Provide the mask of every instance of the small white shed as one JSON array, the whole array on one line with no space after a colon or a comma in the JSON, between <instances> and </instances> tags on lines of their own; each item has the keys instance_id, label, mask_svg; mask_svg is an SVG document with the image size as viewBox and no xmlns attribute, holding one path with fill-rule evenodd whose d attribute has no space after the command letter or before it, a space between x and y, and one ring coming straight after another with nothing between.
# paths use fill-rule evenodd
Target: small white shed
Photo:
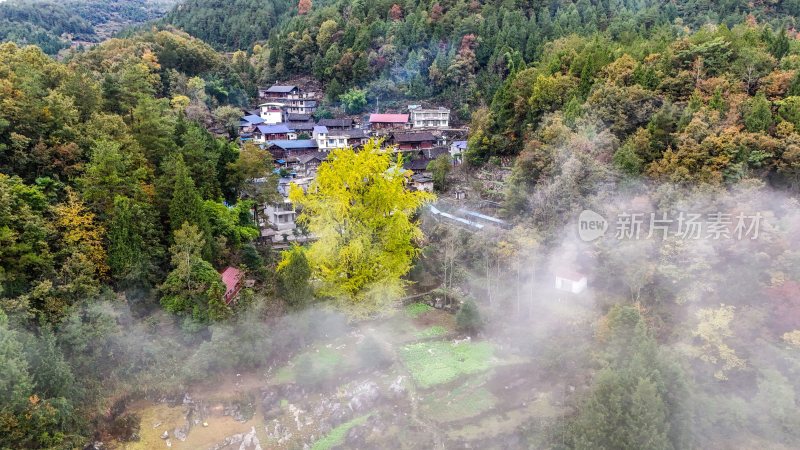
<instances>
[{"instance_id":1,"label":"small white shed","mask_svg":"<svg viewBox=\"0 0 800 450\"><path fill-rule=\"evenodd\" d=\"M559 290L575 294L579 294L587 289L587 277L580 273L568 270L560 270L555 272L555 288Z\"/></svg>"}]
</instances>

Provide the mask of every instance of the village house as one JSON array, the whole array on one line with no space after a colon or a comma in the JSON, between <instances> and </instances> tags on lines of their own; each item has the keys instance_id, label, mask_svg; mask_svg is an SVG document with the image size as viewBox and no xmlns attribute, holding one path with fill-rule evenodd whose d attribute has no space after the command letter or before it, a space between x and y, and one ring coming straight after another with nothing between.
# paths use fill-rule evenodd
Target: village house
<instances>
[{"instance_id":1,"label":"village house","mask_svg":"<svg viewBox=\"0 0 800 450\"><path fill-rule=\"evenodd\" d=\"M345 134L347 138L347 145L353 148L359 148L368 142L370 138L370 134L365 130L357 128L352 129L343 134Z\"/></svg>"},{"instance_id":2,"label":"village house","mask_svg":"<svg viewBox=\"0 0 800 450\"><path fill-rule=\"evenodd\" d=\"M225 289L223 299L226 305L231 304L237 297L243 285L244 279L242 271L237 268L229 266L220 272L220 273Z\"/></svg>"},{"instance_id":3,"label":"village house","mask_svg":"<svg viewBox=\"0 0 800 450\"><path fill-rule=\"evenodd\" d=\"M428 129L432 128L439 129L449 128L449 120L450 110L444 107L432 108L424 108L419 105L411 105L408 107L410 114L410 119L412 128L417 129Z\"/></svg>"},{"instance_id":4,"label":"village house","mask_svg":"<svg viewBox=\"0 0 800 450\"><path fill-rule=\"evenodd\" d=\"M288 161L305 154L318 152L317 142L311 139L298 139L290 140L280 140L268 141L264 144L264 148L270 152L275 160L281 160Z\"/></svg>"},{"instance_id":5,"label":"village house","mask_svg":"<svg viewBox=\"0 0 800 450\"><path fill-rule=\"evenodd\" d=\"M306 135L306 139L311 138L312 136L314 125L313 121L309 121L307 122L286 122L286 126L290 129L293 136L294 137L290 136L290 139L301 139L301 135Z\"/></svg>"},{"instance_id":6,"label":"village house","mask_svg":"<svg viewBox=\"0 0 800 450\"><path fill-rule=\"evenodd\" d=\"M240 120L239 127L239 131L240 135L253 132L256 126L264 123L264 120L258 115L245 115Z\"/></svg>"},{"instance_id":7,"label":"village house","mask_svg":"<svg viewBox=\"0 0 800 450\"><path fill-rule=\"evenodd\" d=\"M427 158L423 157L404 157L403 164L403 168L411 171L415 174L429 174L427 167L431 160Z\"/></svg>"},{"instance_id":8,"label":"village house","mask_svg":"<svg viewBox=\"0 0 800 450\"><path fill-rule=\"evenodd\" d=\"M433 192L433 178L429 175L422 173L412 175L411 180L411 188L416 191Z\"/></svg>"},{"instance_id":9,"label":"village house","mask_svg":"<svg viewBox=\"0 0 800 450\"><path fill-rule=\"evenodd\" d=\"M307 177L315 177L317 170L322 162L327 158L327 153L323 152L315 152L297 157L297 164L295 168L296 174Z\"/></svg>"},{"instance_id":10,"label":"village house","mask_svg":"<svg viewBox=\"0 0 800 450\"><path fill-rule=\"evenodd\" d=\"M266 218L268 227L276 231L290 231L296 228L296 212L293 205L287 198L283 200L275 203L270 203L264 206L264 215Z\"/></svg>"},{"instance_id":11,"label":"village house","mask_svg":"<svg viewBox=\"0 0 800 450\"><path fill-rule=\"evenodd\" d=\"M354 124L353 119L349 118L336 118L332 119L320 119L316 124L320 126L325 126L328 130L332 131L337 130L349 130L353 129Z\"/></svg>"},{"instance_id":12,"label":"village house","mask_svg":"<svg viewBox=\"0 0 800 450\"><path fill-rule=\"evenodd\" d=\"M308 114L290 113L286 113L286 122L313 122L313 118L312 115Z\"/></svg>"},{"instance_id":13,"label":"village house","mask_svg":"<svg viewBox=\"0 0 800 450\"><path fill-rule=\"evenodd\" d=\"M260 114L260 109L257 108L255 109L242 108L241 110L244 116L251 115L259 116Z\"/></svg>"},{"instance_id":14,"label":"village house","mask_svg":"<svg viewBox=\"0 0 800 450\"><path fill-rule=\"evenodd\" d=\"M398 151L409 151L418 150L433 149L438 139L429 132L420 132L412 133L396 132L391 135L390 143L397 146Z\"/></svg>"},{"instance_id":15,"label":"village house","mask_svg":"<svg viewBox=\"0 0 800 450\"><path fill-rule=\"evenodd\" d=\"M284 122L284 116L283 105L279 103L275 102L267 102L259 105L260 111L260 116L263 120L265 124L270 125L278 124Z\"/></svg>"},{"instance_id":16,"label":"village house","mask_svg":"<svg viewBox=\"0 0 800 450\"><path fill-rule=\"evenodd\" d=\"M323 151L329 151L333 149L347 147L348 144L345 132L339 131L330 131L324 126L316 125L313 129L313 138L316 142L319 149Z\"/></svg>"},{"instance_id":17,"label":"village house","mask_svg":"<svg viewBox=\"0 0 800 450\"><path fill-rule=\"evenodd\" d=\"M278 124L276 125L258 125L252 133L253 141L260 144L266 143L267 141L284 140L290 139L291 130L285 124Z\"/></svg>"},{"instance_id":18,"label":"village house","mask_svg":"<svg viewBox=\"0 0 800 450\"><path fill-rule=\"evenodd\" d=\"M269 87L259 87L258 91L259 98L265 100L275 100L283 98L289 95L297 95L301 92L299 86L289 85L273 85Z\"/></svg>"},{"instance_id":19,"label":"village house","mask_svg":"<svg viewBox=\"0 0 800 450\"><path fill-rule=\"evenodd\" d=\"M296 171L299 167L299 157L297 157L292 159L291 164L293 175L286 177L281 177L278 182L278 191L284 198L288 197L291 185L295 185L306 191L313 180L313 177L302 176Z\"/></svg>"},{"instance_id":20,"label":"village house","mask_svg":"<svg viewBox=\"0 0 800 450\"><path fill-rule=\"evenodd\" d=\"M283 106L286 113L311 114L316 110L317 106L316 93L303 91L300 87L293 85L274 85L268 88L259 88L259 98L266 101L279 103Z\"/></svg>"},{"instance_id":21,"label":"village house","mask_svg":"<svg viewBox=\"0 0 800 450\"><path fill-rule=\"evenodd\" d=\"M379 114L370 114L368 121L369 123L370 130L377 131L385 131L400 130L408 128L409 124L408 122L409 118L409 114Z\"/></svg>"},{"instance_id":22,"label":"village house","mask_svg":"<svg viewBox=\"0 0 800 450\"><path fill-rule=\"evenodd\" d=\"M554 275L555 283L555 288L558 290L568 292L575 294L579 294L587 289L587 276L569 269L562 268L555 271Z\"/></svg>"},{"instance_id":23,"label":"village house","mask_svg":"<svg viewBox=\"0 0 800 450\"><path fill-rule=\"evenodd\" d=\"M444 147L439 146L429 149L423 149L419 150L418 155L422 156L429 159L429 160L433 160L437 158L442 155L449 154L448 148Z\"/></svg>"},{"instance_id":24,"label":"village house","mask_svg":"<svg viewBox=\"0 0 800 450\"><path fill-rule=\"evenodd\" d=\"M450 146L450 154L454 164L460 164L463 160L463 156L467 148L467 140L459 140L457 141L453 141Z\"/></svg>"}]
</instances>

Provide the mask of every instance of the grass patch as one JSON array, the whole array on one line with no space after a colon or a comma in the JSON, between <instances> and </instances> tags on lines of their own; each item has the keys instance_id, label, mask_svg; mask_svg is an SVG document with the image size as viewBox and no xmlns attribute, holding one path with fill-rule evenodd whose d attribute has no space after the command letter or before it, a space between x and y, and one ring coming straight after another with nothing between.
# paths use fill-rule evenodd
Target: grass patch
<instances>
[{"instance_id":1,"label":"grass patch","mask_svg":"<svg viewBox=\"0 0 800 450\"><path fill-rule=\"evenodd\" d=\"M435 325L428 328L417 333L417 337L422 338L429 338L443 335L447 333L447 329L444 327L439 325Z\"/></svg>"},{"instance_id":2,"label":"grass patch","mask_svg":"<svg viewBox=\"0 0 800 450\"><path fill-rule=\"evenodd\" d=\"M406 306L405 311L408 316L412 318L416 318L425 313L434 309L434 308L424 303L414 303Z\"/></svg>"},{"instance_id":3,"label":"grass patch","mask_svg":"<svg viewBox=\"0 0 800 450\"><path fill-rule=\"evenodd\" d=\"M490 409L497 404L498 399L490 392L486 388L468 384L466 384L450 391L444 396L437 395L433 396L428 396L422 408L424 412L429 418L438 422L450 422L469 418L477 416Z\"/></svg>"},{"instance_id":4,"label":"grass patch","mask_svg":"<svg viewBox=\"0 0 800 450\"><path fill-rule=\"evenodd\" d=\"M333 429L324 437L317 441L311 446L311 450L326 450L344 443L345 437L348 431L354 427L363 424L369 416L369 414L367 414L353 419L338 426Z\"/></svg>"},{"instance_id":5,"label":"grass patch","mask_svg":"<svg viewBox=\"0 0 800 450\"><path fill-rule=\"evenodd\" d=\"M425 388L452 381L462 375L478 373L490 368L490 360L493 354L493 348L490 344L485 342L473 343L467 342L454 345L449 342L435 341L433 342L424 342L406 345L400 351L403 360L418 386Z\"/></svg>"},{"instance_id":6,"label":"grass patch","mask_svg":"<svg viewBox=\"0 0 800 450\"><path fill-rule=\"evenodd\" d=\"M280 368L276 373L273 380L279 384L299 381L298 378L318 375L323 376L329 375L334 377L340 370L345 368L346 362L343 356L335 350L325 347L315 350L305 352L296 356L285 366Z\"/></svg>"},{"instance_id":7,"label":"grass patch","mask_svg":"<svg viewBox=\"0 0 800 450\"><path fill-rule=\"evenodd\" d=\"M521 408L505 411L500 414L490 414L462 427L445 431L450 439L471 441L479 439L483 440L513 432L532 420L551 419L561 416L567 411L563 408L554 406L550 402L550 395L545 395Z\"/></svg>"}]
</instances>

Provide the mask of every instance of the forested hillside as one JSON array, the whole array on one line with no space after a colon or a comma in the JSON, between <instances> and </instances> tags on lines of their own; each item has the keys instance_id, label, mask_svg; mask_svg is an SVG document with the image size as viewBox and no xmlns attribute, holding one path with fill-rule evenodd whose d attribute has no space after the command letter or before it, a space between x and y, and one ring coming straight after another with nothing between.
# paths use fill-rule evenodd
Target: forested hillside
<instances>
[{"instance_id":1,"label":"forested hillside","mask_svg":"<svg viewBox=\"0 0 800 450\"><path fill-rule=\"evenodd\" d=\"M209 46L185 35L162 31L106 42L61 64L34 47L5 43L0 46L3 97L0 115L0 300L0 343L3 403L0 407L0 448L63 448L77 446L89 432L87 421L93 418L92 407L136 377L145 376L146 365L126 366L112 359L134 349L121 341L112 343L116 321L104 328L97 322L110 319L95 300L114 298L113 291L130 293L129 306L140 314L156 308L160 297L165 308L184 317L189 328L232 315L218 295L222 285L213 264L237 264L245 259L257 273L264 264L250 242L258 233L250 218L251 202L235 202L252 177L270 177L271 167L258 149L240 150L226 139L215 138L203 124L215 102L200 74L242 88L238 77ZM41 348L49 356L26 360L20 342L27 348ZM150 389L146 380L139 379L137 389ZM59 345L74 349L74 354L62 354ZM222 203L226 198L236 206L229 208ZM179 265L188 258L190 266Z\"/></svg>"},{"instance_id":2,"label":"forested hillside","mask_svg":"<svg viewBox=\"0 0 800 450\"><path fill-rule=\"evenodd\" d=\"M98 40L97 26L112 17L135 21L152 19L152 4L141 2L70 2L37 9L29 3L0 3L0 39L0 50L0 449L35 448L123 448L309 448L792 449L800 439L800 218L800 36L795 30L800 1L545 1L187 0L158 23L53 57L66 43L63 33ZM341 112L342 101L365 95L372 109L404 110L410 101L452 107L459 130L436 130L449 145L424 168L403 165L419 148L397 157L384 141L297 156L292 163L243 137L259 85L304 76L323 82L318 117ZM613 227L647 214L643 231L583 239L575 222L588 210ZM297 215L297 225L279 241L264 239L266 207ZM463 163L453 163L450 144L468 132ZM685 230L685 212L709 219L693 234ZM234 299L224 273L239 272ZM429 182L436 195L410 187L421 178ZM653 234L657 219L674 221ZM315 160L313 180L301 176Z\"/></svg>"},{"instance_id":3,"label":"forested hillside","mask_svg":"<svg viewBox=\"0 0 800 450\"><path fill-rule=\"evenodd\" d=\"M263 80L272 81L302 74L311 74L328 84L327 95L333 100L350 87L366 88L371 100L420 99L438 98L454 104L464 119L469 115L466 105L490 100L506 75L524 64L536 62L548 42L575 33L586 36L600 32L619 44L632 44L638 40L664 34L667 24L693 31L708 23L720 23L729 26L743 22L749 13L761 23L791 27L800 8L800 3L793 1L760 3L753 7L746 1L709 2L612 1L544 2L413 1L401 2L386 0L374 2L344 0L315 2L301 14L293 6L291 14L275 16L270 11L288 11L285 2L266 2L257 7L246 2L230 2L220 10L216 2L195 0L172 11L167 20L220 48L251 50L257 42ZM266 21L252 19L259 14L268 14ZM210 11L225 11L216 17Z\"/></svg>"},{"instance_id":4,"label":"forested hillside","mask_svg":"<svg viewBox=\"0 0 800 450\"><path fill-rule=\"evenodd\" d=\"M548 44L536 65L513 72L495 94L488 108L474 112L470 140L470 161L477 166L494 156L518 155L513 190L525 185L528 189L552 175L553 153L549 134L566 128L578 129L589 124L608 131L604 160L612 160L618 169L627 175L683 185L704 183L729 186L747 177L757 177L774 185L793 190L797 187L795 143L800 89L797 38L783 29L775 30L752 21L746 24L702 30L692 34L666 33L625 44L601 36L561 38ZM509 209L519 211L519 203Z\"/></svg>"},{"instance_id":5,"label":"forested hillside","mask_svg":"<svg viewBox=\"0 0 800 450\"><path fill-rule=\"evenodd\" d=\"M31 44L39 46L47 54L56 54L59 50L69 47L72 43L83 44L96 43L108 38L124 28L153 20L162 16L173 4L173 0L130 0L96 1L71 0L59 2L44 0L13 0L0 3L0 40L14 41L20 44Z\"/></svg>"},{"instance_id":6,"label":"forested hillside","mask_svg":"<svg viewBox=\"0 0 800 450\"><path fill-rule=\"evenodd\" d=\"M275 27L297 13L294 0L235 0L231 1L217 0L187 0L181 2L165 17L165 21L203 40L218 49L230 51L241 50L250 50L255 43L267 39Z\"/></svg>"}]
</instances>

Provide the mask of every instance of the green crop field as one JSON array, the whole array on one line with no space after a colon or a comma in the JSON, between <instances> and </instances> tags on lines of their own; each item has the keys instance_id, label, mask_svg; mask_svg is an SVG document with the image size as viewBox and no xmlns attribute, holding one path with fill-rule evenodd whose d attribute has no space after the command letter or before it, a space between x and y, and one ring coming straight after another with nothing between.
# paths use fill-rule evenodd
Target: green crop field
<instances>
[{"instance_id":1,"label":"green crop field","mask_svg":"<svg viewBox=\"0 0 800 450\"><path fill-rule=\"evenodd\" d=\"M488 369L493 355L493 348L491 344L485 342L473 343L467 342L455 345L448 342L436 341L438 342L425 342L406 345L399 351L406 366L411 373L414 380L420 387L425 388L452 381L462 375L478 373Z\"/></svg>"}]
</instances>

